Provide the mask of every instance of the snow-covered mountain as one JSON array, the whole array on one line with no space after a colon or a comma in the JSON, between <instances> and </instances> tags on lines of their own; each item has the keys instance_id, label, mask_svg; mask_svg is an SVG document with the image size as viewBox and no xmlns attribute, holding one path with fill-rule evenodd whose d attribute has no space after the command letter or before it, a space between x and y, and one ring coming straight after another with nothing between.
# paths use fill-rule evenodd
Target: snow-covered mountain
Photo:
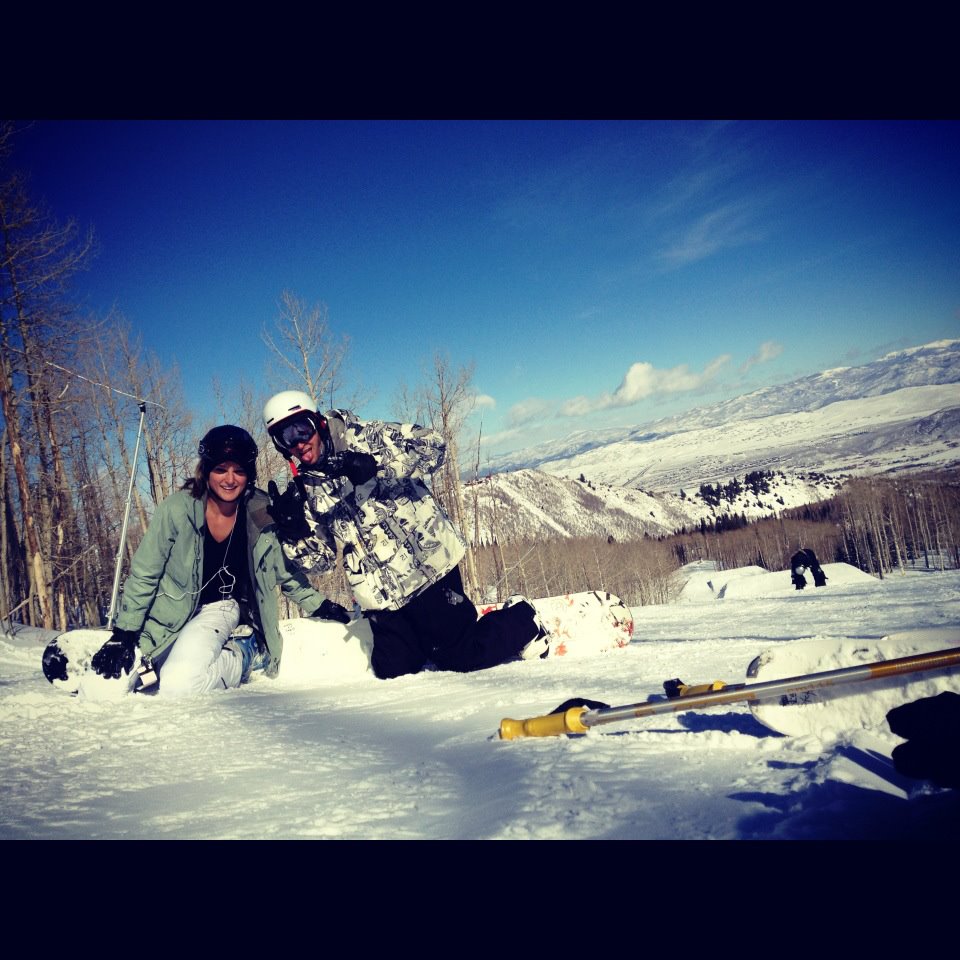
<instances>
[{"instance_id":1,"label":"snow-covered mountain","mask_svg":"<svg viewBox=\"0 0 960 960\"><path fill-rule=\"evenodd\" d=\"M898 351L863 366L834 369L641 426L577 433L491 460L493 472L534 468L559 476L576 477L584 474L590 481L655 490L672 490L722 480L758 469L863 473L952 465L960 461L960 340L946 340Z\"/></svg>"},{"instance_id":2,"label":"snow-covered mountain","mask_svg":"<svg viewBox=\"0 0 960 960\"><path fill-rule=\"evenodd\" d=\"M819 475L786 475L778 473L758 479L752 490L747 484L742 491L714 506L703 501L694 486L683 492L650 492L597 482L553 476L538 470L520 470L486 477L465 486L466 528L472 536L478 528L480 543L561 537L613 536L618 541L672 534L681 527L694 528L704 519L712 523L722 514L743 514L750 520L834 496L842 484L842 478ZM479 513L479 523L475 528L474 513Z\"/></svg>"}]
</instances>

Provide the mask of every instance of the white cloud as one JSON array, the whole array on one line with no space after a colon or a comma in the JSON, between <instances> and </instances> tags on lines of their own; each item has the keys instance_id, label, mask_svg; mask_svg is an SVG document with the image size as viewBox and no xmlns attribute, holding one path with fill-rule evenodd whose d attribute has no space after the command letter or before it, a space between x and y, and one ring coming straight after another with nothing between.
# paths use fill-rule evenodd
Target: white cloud
<instances>
[{"instance_id":1,"label":"white cloud","mask_svg":"<svg viewBox=\"0 0 960 960\"><path fill-rule=\"evenodd\" d=\"M731 359L730 354L722 354L710 362L702 372L691 371L686 363L666 370L659 370L648 362L636 362L630 367L619 386L613 393L605 392L593 398L578 396L567 401L559 408L562 416L579 416L602 409L631 406L650 396L697 391L710 383Z\"/></svg>"},{"instance_id":2,"label":"white cloud","mask_svg":"<svg viewBox=\"0 0 960 960\"><path fill-rule=\"evenodd\" d=\"M579 396L566 401L562 404L559 411L560 415L564 416L575 417L580 416L609 405L609 403L598 403L597 399L592 399L585 396ZM601 397L609 398L609 394L602 394Z\"/></svg>"},{"instance_id":3,"label":"white cloud","mask_svg":"<svg viewBox=\"0 0 960 960\"><path fill-rule=\"evenodd\" d=\"M480 442L482 447L493 447L514 441L519 437L525 436L524 430L517 428L509 428L504 430L493 433L482 435Z\"/></svg>"},{"instance_id":4,"label":"white cloud","mask_svg":"<svg viewBox=\"0 0 960 960\"><path fill-rule=\"evenodd\" d=\"M743 373L756 365L768 362L779 356L783 351L783 345L774 341L766 341L760 345L757 352L743 363L740 368L740 372Z\"/></svg>"},{"instance_id":5,"label":"white cloud","mask_svg":"<svg viewBox=\"0 0 960 960\"><path fill-rule=\"evenodd\" d=\"M513 427L520 426L548 414L552 411L552 405L542 398L532 397L519 402L510 408L508 419L509 424Z\"/></svg>"},{"instance_id":6,"label":"white cloud","mask_svg":"<svg viewBox=\"0 0 960 960\"><path fill-rule=\"evenodd\" d=\"M474 396L474 404L476 408L487 409L492 409L496 407L496 400L492 396L481 393Z\"/></svg>"}]
</instances>

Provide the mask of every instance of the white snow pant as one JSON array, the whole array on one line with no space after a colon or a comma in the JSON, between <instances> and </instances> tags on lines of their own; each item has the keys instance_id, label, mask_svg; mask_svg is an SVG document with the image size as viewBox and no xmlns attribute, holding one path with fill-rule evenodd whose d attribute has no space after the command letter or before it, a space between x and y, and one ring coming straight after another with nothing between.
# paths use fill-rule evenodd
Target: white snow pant
<instances>
[{"instance_id":1,"label":"white snow pant","mask_svg":"<svg viewBox=\"0 0 960 960\"><path fill-rule=\"evenodd\" d=\"M205 693L215 689L239 687L242 675L242 656L234 646L223 647L232 632L238 625L240 618L239 606L234 599L205 604L184 627L159 669L159 695L165 697L182 697Z\"/></svg>"}]
</instances>

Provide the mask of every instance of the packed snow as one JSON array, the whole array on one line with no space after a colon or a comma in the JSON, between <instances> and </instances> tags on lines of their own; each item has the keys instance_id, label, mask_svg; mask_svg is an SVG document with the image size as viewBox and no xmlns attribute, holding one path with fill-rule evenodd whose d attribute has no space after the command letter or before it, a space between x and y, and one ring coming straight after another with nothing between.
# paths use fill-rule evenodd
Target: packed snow
<instances>
[{"instance_id":1,"label":"packed snow","mask_svg":"<svg viewBox=\"0 0 960 960\"><path fill-rule=\"evenodd\" d=\"M742 681L748 663L762 650L802 639L860 640L921 627L945 627L960 633L960 572L895 574L881 581L842 564L826 564L827 587L796 592L787 572L687 568L680 603L634 609L634 641L626 648L583 658L561 657L509 664L474 674L431 672L382 682L372 676L360 642L336 626L289 621L281 677L185 702L138 694L111 699L68 696L47 683L39 669L43 639L27 628L0 639L0 749L3 789L0 838L417 838L582 839L938 838L955 829L960 793L901 777L888 759L898 741L884 726L795 737L779 736L760 724L742 703L597 727L584 736L502 741L496 736L501 718L541 716L572 696L624 705L661 693L664 679Z\"/></svg>"}]
</instances>

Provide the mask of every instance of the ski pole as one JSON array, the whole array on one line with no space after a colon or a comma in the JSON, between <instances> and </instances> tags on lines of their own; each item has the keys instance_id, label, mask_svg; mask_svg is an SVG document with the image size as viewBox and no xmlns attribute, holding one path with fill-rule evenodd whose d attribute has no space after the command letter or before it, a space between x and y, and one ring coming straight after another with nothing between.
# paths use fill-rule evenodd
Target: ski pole
<instances>
[{"instance_id":1,"label":"ski pole","mask_svg":"<svg viewBox=\"0 0 960 960\"><path fill-rule=\"evenodd\" d=\"M130 516L133 491L145 418L146 401L139 401L138 405L140 413L138 431L122 526L119 545L116 560L112 592L107 622L107 629L112 629L116 617L120 578Z\"/></svg>"},{"instance_id":2,"label":"ski pole","mask_svg":"<svg viewBox=\"0 0 960 960\"><path fill-rule=\"evenodd\" d=\"M524 737L540 737L586 733L591 727L629 719L717 706L737 702L758 702L818 689L881 679L909 673L951 669L960 665L960 646L949 649L827 671L751 684L742 683L727 685L719 680L705 687L685 688L689 691L671 699L646 701L629 705L592 709L577 705L548 715L522 720L502 719L499 730L500 739L509 740Z\"/></svg>"}]
</instances>

